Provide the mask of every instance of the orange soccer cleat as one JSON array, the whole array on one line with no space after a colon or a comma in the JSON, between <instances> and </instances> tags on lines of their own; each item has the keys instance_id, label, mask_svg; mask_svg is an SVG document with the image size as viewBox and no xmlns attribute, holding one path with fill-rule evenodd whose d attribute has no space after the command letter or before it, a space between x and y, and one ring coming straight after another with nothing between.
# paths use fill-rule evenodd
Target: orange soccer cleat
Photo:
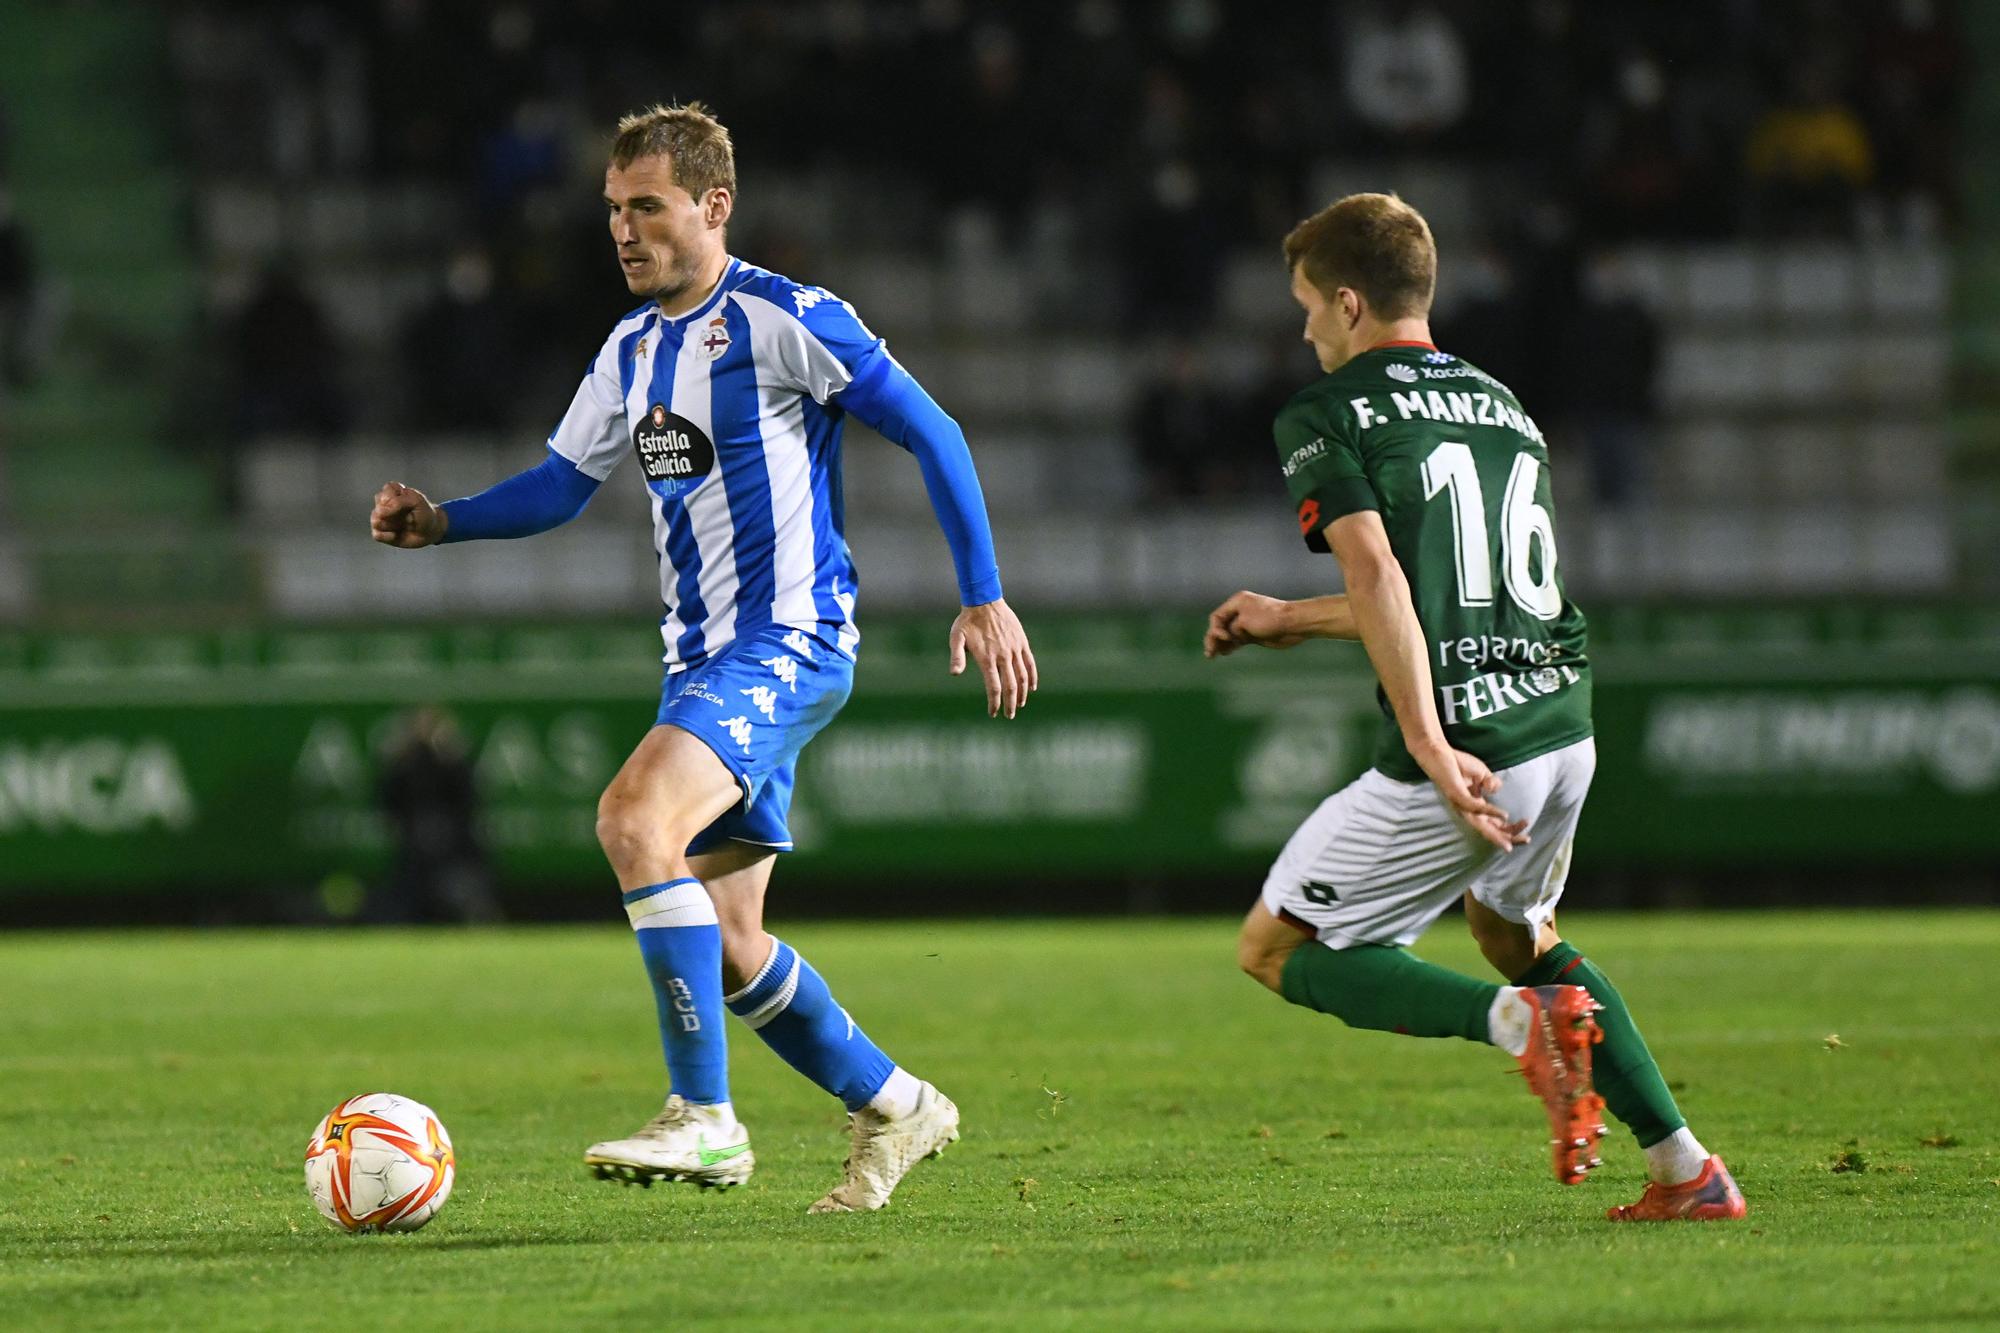
<instances>
[{"instance_id":1,"label":"orange soccer cleat","mask_svg":"<svg viewBox=\"0 0 2000 1333\"><path fill-rule=\"evenodd\" d=\"M1616 1222L1691 1220L1729 1220L1745 1218L1748 1206L1720 1156L1710 1155L1699 1177L1676 1186L1649 1182L1637 1203L1607 1209L1607 1219Z\"/></svg>"},{"instance_id":2,"label":"orange soccer cleat","mask_svg":"<svg viewBox=\"0 0 2000 1333\"><path fill-rule=\"evenodd\" d=\"M1533 1010L1528 1047L1517 1060L1533 1091L1541 1099L1549 1116L1553 1167L1557 1180L1566 1185L1580 1183L1590 1170L1601 1164L1595 1145L1606 1135L1603 1098L1594 1091L1591 1079L1591 1049L1603 1036L1593 1015L1601 1008L1584 987L1573 984L1523 988L1521 997Z\"/></svg>"}]
</instances>

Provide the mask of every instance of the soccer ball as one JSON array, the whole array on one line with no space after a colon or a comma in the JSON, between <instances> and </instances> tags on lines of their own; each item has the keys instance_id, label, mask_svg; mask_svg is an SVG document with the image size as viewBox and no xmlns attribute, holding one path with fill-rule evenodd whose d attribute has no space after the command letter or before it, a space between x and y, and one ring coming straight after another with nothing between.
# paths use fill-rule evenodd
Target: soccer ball
<instances>
[{"instance_id":1,"label":"soccer ball","mask_svg":"<svg viewBox=\"0 0 2000 1333\"><path fill-rule=\"evenodd\" d=\"M455 1158L450 1138L436 1114L419 1102L390 1093L372 1093L343 1100L321 1121L308 1143L305 1160L306 1185L315 1205L328 1222L351 1233L416 1231L430 1221L449 1198L455 1175Z\"/></svg>"}]
</instances>

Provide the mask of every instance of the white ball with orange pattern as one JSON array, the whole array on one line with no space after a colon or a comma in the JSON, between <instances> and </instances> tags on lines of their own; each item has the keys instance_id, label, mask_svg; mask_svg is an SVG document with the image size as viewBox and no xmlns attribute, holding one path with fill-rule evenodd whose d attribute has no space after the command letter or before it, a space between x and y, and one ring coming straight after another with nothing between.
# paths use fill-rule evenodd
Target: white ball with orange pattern
<instances>
[{"instance_id":1,"label":"white ball with orange pattern","mask_svg":"<svg viewBox=\"0 0 2000 1333\"><path fill-rule=\"evenodd\" d=\"M305 1162L306 1185L316 1207L330 1223L351 1233L404 1232L418 1230L434 1217L449 1197L455 1177L455 1157L449 1135L435 1113L422 1103L391 1093L371 1093L343 1100L321 1121L308 1144Z\"/></svg>"}]
</instances>

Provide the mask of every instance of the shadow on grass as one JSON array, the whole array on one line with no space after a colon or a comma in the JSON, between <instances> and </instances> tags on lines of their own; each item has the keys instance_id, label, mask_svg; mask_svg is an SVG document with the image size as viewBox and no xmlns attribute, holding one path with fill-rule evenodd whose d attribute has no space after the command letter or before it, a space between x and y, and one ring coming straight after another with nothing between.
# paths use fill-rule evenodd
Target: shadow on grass
<instances>
[{"instance_id":1,"label":"shadow on grass","mask_svg":"<svg viewBox=\"0 0 2000 1333\"><path fill-rule=\"evenodd\" d=\"M599 1246L633 1243L631 1237L611 1230L586 1234L543 1235L523 1234L424 1234L348 1236L332 1232L274 1235L266 1233L163 1236L155 1233L111 1230L84 1235L36 1236L10 1235L0 1228L0 1263L31 1260L41 1262L87 1262L108 1259L216 1260L221 1261L266 1259L280 1255L322 1254L366 1247L416 1254L442 1250L464 1251Z\"/></svg>"}]
</instances>

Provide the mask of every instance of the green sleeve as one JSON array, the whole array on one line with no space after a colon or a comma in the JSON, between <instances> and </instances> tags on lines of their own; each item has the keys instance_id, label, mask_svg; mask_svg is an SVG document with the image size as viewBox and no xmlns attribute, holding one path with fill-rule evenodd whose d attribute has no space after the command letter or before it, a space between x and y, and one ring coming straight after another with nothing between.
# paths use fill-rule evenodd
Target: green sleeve
<instances>
[{"instance_id":1,"label":"green sleeve","mask_svg":"<svg viewBox=\"0 0 2000 1333\"><path fill-rule=\"evenodd\" d=\"M1328 552L1324 530L1331 522L1347 514L1381 508L1376 493L1363 468L1357 439L1348 422L1331 420L1317 404L1295 400L1280 412L1273 427L1281 468L1297 514L1302 537L1311 551Z\"/></svg>"}]
</instances>

